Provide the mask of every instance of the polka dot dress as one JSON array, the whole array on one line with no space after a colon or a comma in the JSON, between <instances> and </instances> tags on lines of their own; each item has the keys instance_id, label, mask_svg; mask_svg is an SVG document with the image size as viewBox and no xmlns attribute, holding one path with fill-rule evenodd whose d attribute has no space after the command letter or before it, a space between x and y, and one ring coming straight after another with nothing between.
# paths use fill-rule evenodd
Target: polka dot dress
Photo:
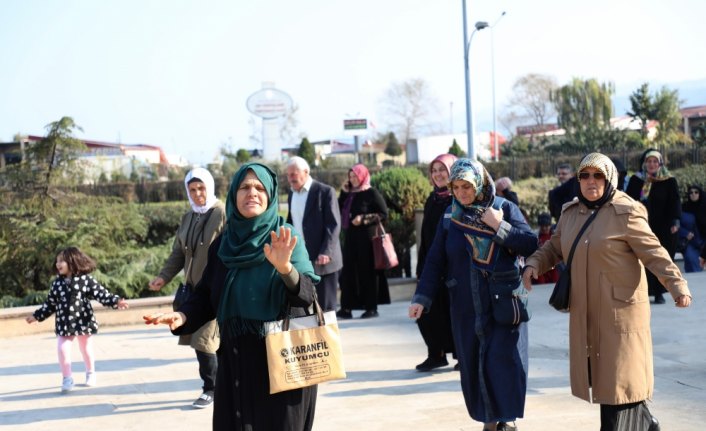
<instances>
[{"instance_id":1,"label":"polka dot dress","mask_svg":"<svg viewBox=\"0 0 706 431\"><path fill-rule=\"evenodd\" d=\"M34 316L38 321L42 321L56 312L55 335L64 336L85 335L97 333L98 327L90 300L96 300L105 306L116 308L120 297L111 293L90 275L82 275L69 278L57 277L52 284L49 294L45 303L34 312Z\"/></svg>"}]
</instances>

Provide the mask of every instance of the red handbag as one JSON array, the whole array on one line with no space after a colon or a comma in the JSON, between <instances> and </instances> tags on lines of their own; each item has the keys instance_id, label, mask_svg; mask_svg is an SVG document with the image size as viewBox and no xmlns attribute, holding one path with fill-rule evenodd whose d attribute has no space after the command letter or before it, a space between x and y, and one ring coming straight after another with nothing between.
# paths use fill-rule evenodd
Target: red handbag
<instances>
[{"instance_id":1,"label":"red handbag","mask_svg":"<svg viewBox=\"0 0 706 431\"><path fill-rule=\"evenodd\" d=\"M391 235L385 232L384 228L381 223L378 223L378 230L376 234L372 239L375 270L383 270L392 268L397 266L399 263L393 244Z\"/></svg>"}]
</instances>

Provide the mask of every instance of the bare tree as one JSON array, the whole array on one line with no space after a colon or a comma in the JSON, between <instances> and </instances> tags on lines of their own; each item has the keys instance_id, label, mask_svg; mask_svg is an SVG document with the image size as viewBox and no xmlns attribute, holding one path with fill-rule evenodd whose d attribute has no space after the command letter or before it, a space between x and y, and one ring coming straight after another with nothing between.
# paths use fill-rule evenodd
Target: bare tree
<instances>
[{"instance_id":1,"label":"bare tree","mask_svg":"<svg viewBox=\"0 0 706 431\"><path fill-rule=\"evenodd\" d=\"M299 105L294 104L291 109L286 115L281 118L280 136L285 145L290 146L298 145L301 140L305 137L305 134L299 130L299 118L298 120Z\"/></svg>"},{"instance_id":2,"label":"bare tree","mask_svg":"<svg viewBox=\"0 0 706 431\"><path fill-rule=\"evenodd\" d=\"M509 111L513 111L509 117L522 118L527 120L538 126L545 125L549 119L553 117L556 113L554 106L551 100L551 94L559 87L555 78L547 75L537 74L532 73L521 77L516 80L513 86L513 94L510 98L508 104Z\"/></svg>"},{"instance_id":3,"label":"bare tree","mask_svg":"<svg viewBox=\"0 0 706 431\"><path fill-rule=\"evenodd\" d=\"M415 78L402 82L396 82L391 85L380 102L387 117L385 121L400 139L403 144L410 138L417 137L422 128L430 127L439 111L437 98L433 95L429 84L424 79Z\"/></svg>"}]
</instances>

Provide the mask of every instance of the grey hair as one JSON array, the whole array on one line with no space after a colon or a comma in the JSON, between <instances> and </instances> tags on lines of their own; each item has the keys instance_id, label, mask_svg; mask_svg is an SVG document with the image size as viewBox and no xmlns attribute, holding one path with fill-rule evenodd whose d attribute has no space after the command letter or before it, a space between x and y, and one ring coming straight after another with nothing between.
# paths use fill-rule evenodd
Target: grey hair
<instances>
[{"instance_id":1,"label":"grey hair","mask_svg":"<svg viewBox=\"0 0 706 431\"><path fill-rule=\"evenodd\" d=\"M573 166L569 163L561 163L555 168L558 170L568 170L568 171L573 173L574 171L574 170Z\"/></svg>"},{"instance_id":2,"label":"grey hair","mask_svg":"<svg viewBox=\"0 0 706 431\"><path fill-rule=\"evenodd\" d=\"M304 158L298 156L294 156L289 159L287 163L287 167L294 166L298 169L300 170L304 170L308 172L310 172L310 167L308 163Z\"/></svg>"}]
</instances>

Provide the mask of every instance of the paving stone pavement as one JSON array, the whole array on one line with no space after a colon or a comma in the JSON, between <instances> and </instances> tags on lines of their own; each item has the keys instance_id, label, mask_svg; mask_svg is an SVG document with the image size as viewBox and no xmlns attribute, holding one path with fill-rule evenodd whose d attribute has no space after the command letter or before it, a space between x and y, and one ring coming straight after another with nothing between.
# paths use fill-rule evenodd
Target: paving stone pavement
<instances>
[{"instance_id":1,"label":"paving stone pavement","mask_svg":"<svg viewBox=\"0 0 706 431\"><path fill-rule=\"evenodd\" d=\"M0 430L29 431L84 430L99 431L122 430L206 430L211 428L211 409L195 410L189 405L200 393L200 381L193 350L176 344L176 339L163 327L147 327L136 322L131 325L104 327L95 339L98 387L79 386L66 396L59 393L61 379L56 358L56 341L52 332L0 338ZM315 426L316 431L361 430L482 430L482 425L469 419L463 402L458 375L452 368L454 362L449 355L450 366L428 373L415 372L414 366L425 358L426 350L415 323L406 317L408 300L399 300L379 308L380 318L340 321L348 379L320 385ZM706 339L705 274L686 274L695 300L691 309L679 309L669 305L652 305L656 390L650 409L661 422L663 431L697 430L706 428ZM530 323L530 371L525 418L516 422L521 431L557 430L594 431L599 430L599 408L571 396L568 381L568 316L552 310L546 303L551 286L537 286L529 297L534 314ZM83 366L78 348L73 347L74 375L78 383L83 383ZM43 324L53 326L53 318Z\"/></svg>"}]
</instances>

